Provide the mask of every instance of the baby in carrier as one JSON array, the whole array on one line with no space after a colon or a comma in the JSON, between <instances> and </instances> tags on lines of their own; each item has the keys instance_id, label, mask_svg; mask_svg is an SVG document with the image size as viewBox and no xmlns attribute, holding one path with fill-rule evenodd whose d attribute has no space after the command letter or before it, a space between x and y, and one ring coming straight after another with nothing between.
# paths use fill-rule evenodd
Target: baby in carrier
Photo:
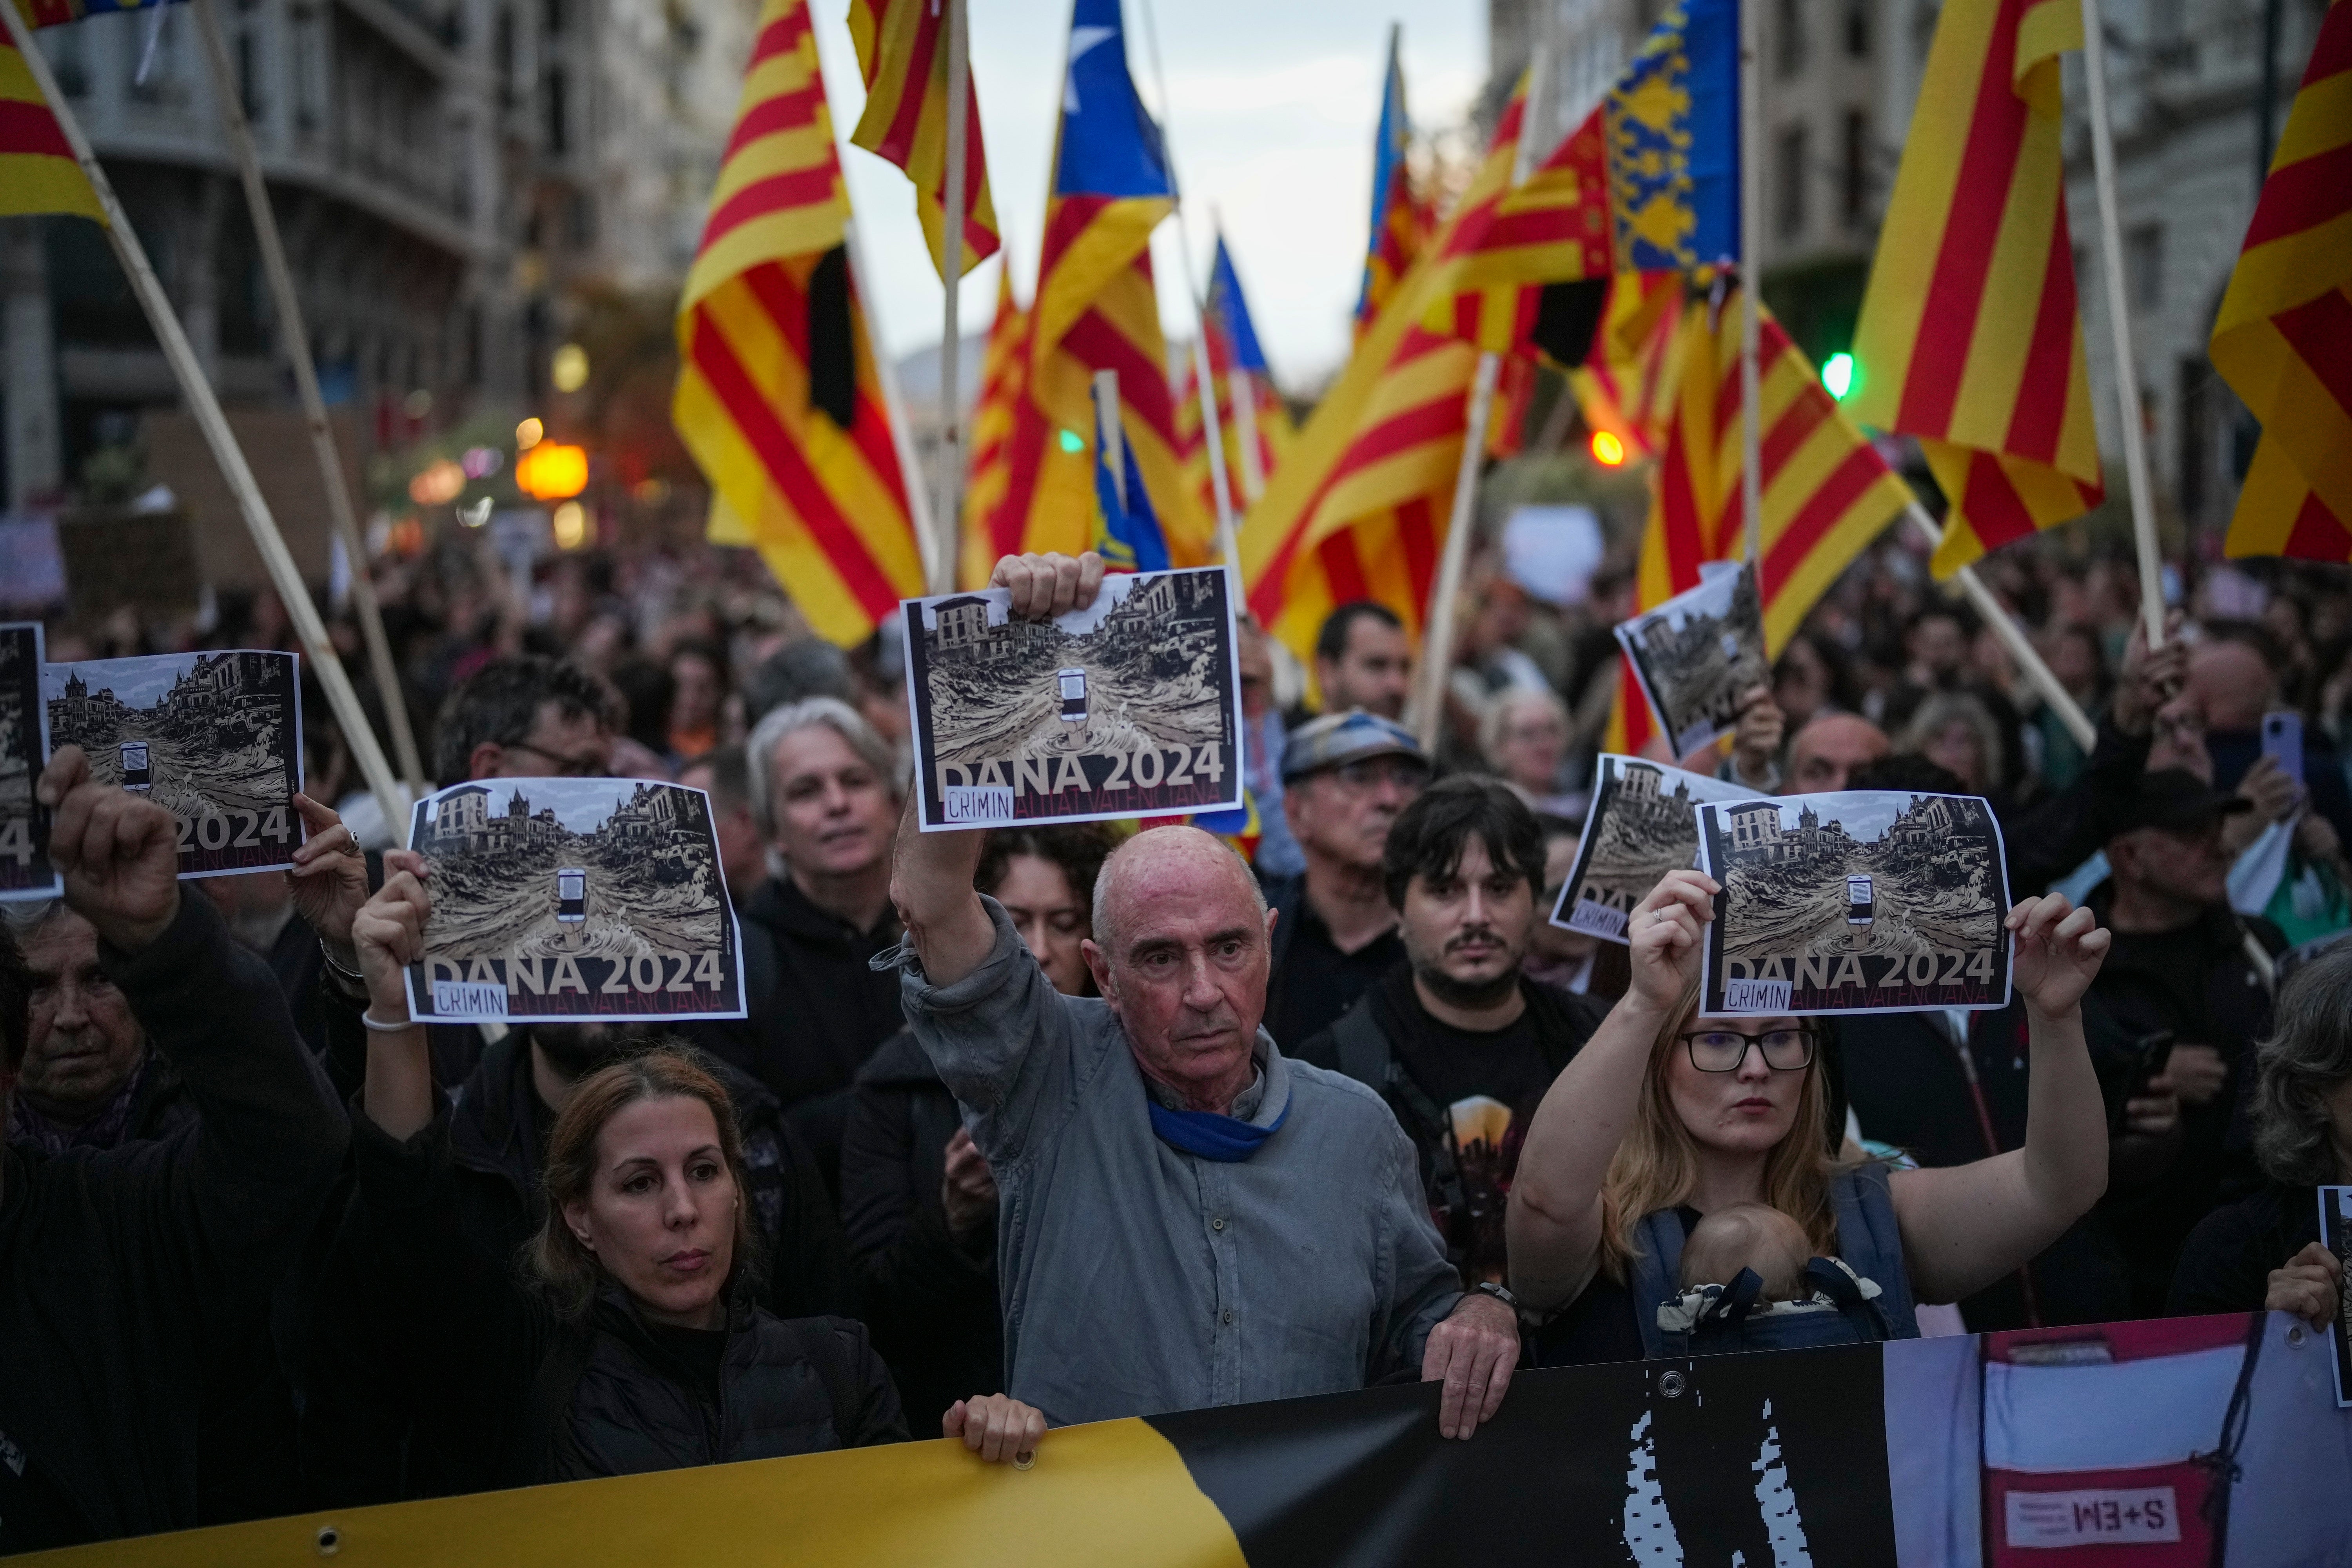
<instances>
[{"instance_id":1,"label":"baby in carrier","mask_svg":"<svg viewBox=\"0 0 2352 1568\"><path fill-rule=\"evenodd\" d=\"M1880 1288L1835 1259L1816 1258L1808 1233L1793 1217L1766 1204L1748 1202L1727 1205L1704 1216L1685 1239L1676 1273L1678 1293L1656 1308L1657 1326L1667 1354L1699 1354L1885 1339L1889 1332L1875 1302Z\"/></svg>"}]
</instances>

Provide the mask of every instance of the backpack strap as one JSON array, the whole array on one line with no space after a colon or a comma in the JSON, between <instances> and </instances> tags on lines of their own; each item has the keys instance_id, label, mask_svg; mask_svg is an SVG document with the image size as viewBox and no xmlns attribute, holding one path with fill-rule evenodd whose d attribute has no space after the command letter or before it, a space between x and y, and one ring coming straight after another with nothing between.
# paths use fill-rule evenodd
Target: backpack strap
<instances>
[{"instance_id":1,"label":"backpack strap","mask_svg":"<svg viewBox=\"0 0 2352 1568\"><path fill-rule=\"evenodd\" d=\"M1870 1305L1884 1324L1884 1338L1916 1338L1919 1333L1898 1225L1892 1202L1889 1168L1884 1162L1871 1161L1840 1173L1832 1188L1837 1222L1839 1256L1854 1273L1873 1280L1881 1293Z\"/></svg>"},{"instance_id":2,"label":"backpack strap","mask_svg":"<svg viewBox=\"0 0 2352 1568\"><path fill-rule=\"evenodd\" d=\"M1396 1104L1402 1102L1401 1121L1418 1121L1426 1133L1431 1168L1426 1174L1439 1204L1450 1212L1462 1211L1466 1202L1450 1116L1416 1084L1395 1058L1389 1039L1373 1016L1372 996L1369 991L1331 1026L1340 1071Z\"/></svg>"},{"instance_id":3,"label":"backpack strap","mask_svg":"<svg viewBox=\"0 0 2352 1568\"><path fill-rule=\"evenodd\" d=\"M831 1407L834 1428L842 1448L853 1446L863 1403L857 1374L850 1363L849 1353L832 1318L780 1319L782 1326L793 1336L804 1358L811 1363L825 1387Z\"/></svg>"},{"instance_id":4,"label":"backpack strap","mask_svg":"<svg viewBox=\"0 0 2352 1568\"><path fill-rule=\"evenodd\" d=\"M1636 1228L1636 1247L1627 1265L1627 1283L1646 1359L1657 1359L1687 1349L1687 1336L1681 1336L1681 1348L1670 1343L1657 1322L1657 1306L1678 1294L1676 1284L1685 1238L1679 1216L1670 1208L1645 1215Z\"/></svg>"},{"instance_id":5,"label":"backpack strap","mask_svg":"<svg viewBox=\"0 0 2352 1568\"><path fill-rule=\"evenodd\" d=\"M1883 1289L1877 1300L1867 1298L1852 1272L1834 1260L1816 1257L1809 1261L1803 1279L1812 1291L1832 1300L1861 1342L1877 1342L1892 1337L1887 1322L1876 1301L1885 1300Z\"/></svg>"},{"instance_id":6,"label":"backpack strap","mask_svg":"<svg viewBox=\"0 0 2352 1568\"><path fill-rule=\"evenodd\" d=\"M1371 1014L1369 994L1346 1011L1331 1026L1338 1053L1339 1070L1380 1093L1386 1093L1392 1054L1389 1041Z\"/></svg>"}]
</instances>

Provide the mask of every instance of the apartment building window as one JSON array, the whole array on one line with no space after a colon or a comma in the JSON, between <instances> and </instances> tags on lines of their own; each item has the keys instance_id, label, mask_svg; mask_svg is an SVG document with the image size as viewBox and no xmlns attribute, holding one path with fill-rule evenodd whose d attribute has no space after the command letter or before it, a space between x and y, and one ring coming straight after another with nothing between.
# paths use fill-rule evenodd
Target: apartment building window
<instances>
[{"instance_id":1,"label":"apartment building window","mask_svg":"<svg viewBox=\"0 0 2352 1568\"><path fill-rule=\"evenodd\" d=\"M561 65L549 68L545 76L546 139L549 152L559 158L568 153L569 131L568 75Z\"/></svg>"},{"instance_id":2,"label":"apartment building window","mask_svg":"<svg viewBox=\"0 0 2352 1568\"><path fill-rule=\"evenodd\" d=\"M1795 76L1803 70L1807 53L1802 0L1779 0L1777 14L1777 68L1779 75L1784 79Z\"/></svg>"},{"instance_id":3,"label":"apartment building window","mask_svg":"<svg viewBox=\"0 0 2352 1568\"><path fill-rule=\"evenodd\" d=\"M1807 131L1803 125L1788 127L1780 133L1775 149L1776 227L1778 237L1786 243L1801 238L1807 225L1806 179L1808 159Z\"/></svg>"},{"instance_id":4,"label":"apartment building window","mask_svg":"<svg viewBox=\"0 0 2352 1568\"><path fill-rule=\"evenodd\" d=\"M2124 247L2126 284L2134 310L2152 310L2161 306L2163 295L2163 236L2160 225L2140 225L2126 233Z\"/></svg>"},{"instance_id":5,"label":"apartment building window","mask_svg":"<svg viewBox=\"0 0 2352 1568\"><path fill-rule=\"evenodd\" d=\"M319 12L308 6L296 7L290 13L294 112L298 129L307 132L317 129L322 119L326 90L325 24Z\"/></svg>"},{"instance_id":6,"label":"apartment building window","mask_svg":"<svg viewBox=\"0 0 2352 1568\"><path fill-rule=\"evenodd\" d=\"M1844 48L1848 57L1854 59L1867 59L1871 45L1869 0L1847 0L1844 15Z\"/></svg>"},{"instance_id":7,"label":"apartment building window","mask_svg":"<svg viewBox=\"0 0 2352 1568\"><path fill-rule=\"evenodd\" d=\"M1849 109L1844 116L1841 216L1848 228L1860 228L1865 221L1869 193L1869 130L1867 115L1861 110Z\"/></svg>"},{"instance_id":8,"label":"apartment building window","mask_svg":"<svg viewBox=\"0 0 2352 1568\"><path fill-rule=\"evenodd\" d=\"M265 112L262 82L263 67L262 47L257 24L250 23L238 28L236 38L236 68L239 102L247 120L257 125L263 121Z\"/></svg>"}]
</instances>

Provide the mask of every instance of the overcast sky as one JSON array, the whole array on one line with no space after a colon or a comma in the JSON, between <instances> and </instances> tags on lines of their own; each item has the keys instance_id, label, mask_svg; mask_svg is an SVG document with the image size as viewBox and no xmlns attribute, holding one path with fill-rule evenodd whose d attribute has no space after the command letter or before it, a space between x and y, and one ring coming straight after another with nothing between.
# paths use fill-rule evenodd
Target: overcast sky
<instances>
[{"instance_id":1,"label":"overcast sky","mask_svg":"<svg viewBox=\"0 0 2352 1568\"><path fill-rule=\"evenodd\" d=\"M1372 150L1388 25L1402 21L1408 106L1419 126L1457 121L1486 76L1485 0L1397 0L1370 7L1332 0L1125 0L1129 63L1142 95L1162 120L1185 195L1199 277L1205 280L1212 207L1222 222L1276 381L1294 387L1318 380L1344 358L1366 237ZM970 0L971 56L1000 226L1013 255L1015 291L1026 302L1034 284L1068 22L1066 0ZM883 340L894 356L939 342L943 295L923 247L910 184L896 168L848 142L865 98L840 0L814 0L819 47ZM1191 335L1174 218L1155 235L1154 256L1164 323L1173 337ZM997 262L968 276L961 300L965 331L983 331L994 307ZM1157 24L1170 103L1154 80L1148 21Z\"/></svg>"}]
</instances>

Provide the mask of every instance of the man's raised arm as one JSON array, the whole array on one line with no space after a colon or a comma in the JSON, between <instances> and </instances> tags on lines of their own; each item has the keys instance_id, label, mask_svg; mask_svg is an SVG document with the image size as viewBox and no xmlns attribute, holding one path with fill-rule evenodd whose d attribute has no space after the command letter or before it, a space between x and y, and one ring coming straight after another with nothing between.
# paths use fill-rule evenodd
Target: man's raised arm
<instances>
[{"instance_id":1,"label":"man's raised arm","mask_svg":"<svg viewBox=\"0 0 2352 1568\"><path fill-rule=\"evenodd\" d=\"M996 936L973 885L984 837L981 830L926 833L919 831L919 787L909 792L894 853L891 897L921 962L925 978L932 986L949 987L971 973L990 954ZM1004 557L996 565L990 584L1011 592L1013 616L1043 619L1092 604L1105 573L1102 559L1090 552L1076 557L1050 553Z\"/></svg>"}]
</instances>

